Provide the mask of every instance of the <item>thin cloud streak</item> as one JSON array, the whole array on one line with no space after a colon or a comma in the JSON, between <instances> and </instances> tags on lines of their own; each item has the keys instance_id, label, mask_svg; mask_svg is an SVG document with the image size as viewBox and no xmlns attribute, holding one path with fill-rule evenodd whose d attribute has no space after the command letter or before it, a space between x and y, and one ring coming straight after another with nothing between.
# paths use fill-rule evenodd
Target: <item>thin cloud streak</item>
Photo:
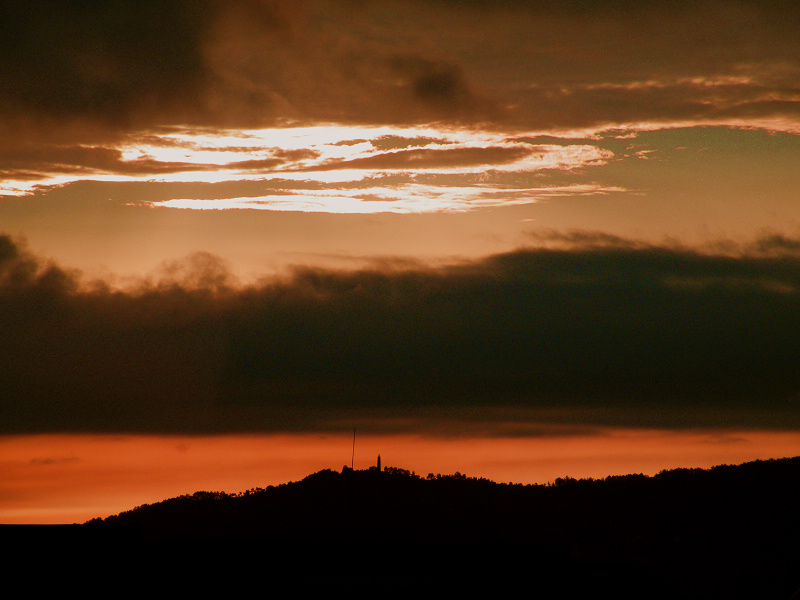
<instances>
[{"instance_id":1,"label":"thin cloud streak","mask_svg":"<svg viewBox=\"0 0 800 600\"><path fill-rule=\"evenodd\" d=\"M150 203L154 207L206 210L248 209L261 210L359 214L394 213L408 214L431 212L466 211L484 208L529 204L546 197L565 195L597 195L626 192L625 189L595 185L554 186L510 191L506 188L494 188L488 185L469 187L419 185L414 183L397 185L387 188L369 188L365 189L320 191L303 194L295 191L289 191L264 197L246 197L215 200L177 199Z\"/></svg>"}]
</instances>

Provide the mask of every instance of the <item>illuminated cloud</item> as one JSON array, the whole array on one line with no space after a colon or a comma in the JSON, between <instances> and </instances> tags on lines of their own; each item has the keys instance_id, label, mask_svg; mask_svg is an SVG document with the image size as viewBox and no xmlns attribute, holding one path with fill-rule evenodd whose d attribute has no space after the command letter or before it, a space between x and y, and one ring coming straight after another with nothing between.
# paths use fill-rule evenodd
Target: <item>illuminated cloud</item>
<instances>
[{"instance_id":1,"label":"illuminated cloud","mask_svg":"<svg viewBox=\"0 0 800 600\"><path fill-rule=\"evenodd\" d=\"M626 191L618 188L604 188L597 185L582 185L514 190L483 185L469 187L421 185L410 183L384 188L366 188L300 193L295 191L263 197L244 197L215 200L181 199L168 200L152 204L159 207L206 210L247 209L285 211L336 213L414 213L473 210L483 208L531 203L545 197L561 195L587 195Z\"/></svg>"},{"instance_id":2,"label":"illuminated cloud","mask_svg":"<svg viewBox=\"0 0 800 600\"><path fill-rule=\"evenodd\" d=\"M213 183L260 182L272 188L270 196L232 197L209 199L176 198L151 203L162 207L218 209L239 208L325 212L425 212L533 202L538 197L573 187L583 193L605 191L598 185L535 187L502 187L492 182L492 173L532 173L546 169L566 171L603 164L614 156L611 152L586 144L558 145L530 144L525 137L510 138L496 133L453 129L397 129L333 126L322 126L211 134L188 131L155 132L129 140L118 148L71 148L39 153L38 178L26 182L6 181L5 192L10 195L66 185L83 180L106 181L166 181L190 184L200 182ZM298 183L288 188L280 185L294 181ZM393 173L401 178L387 181Z\"/></svg>"}]
</instances>

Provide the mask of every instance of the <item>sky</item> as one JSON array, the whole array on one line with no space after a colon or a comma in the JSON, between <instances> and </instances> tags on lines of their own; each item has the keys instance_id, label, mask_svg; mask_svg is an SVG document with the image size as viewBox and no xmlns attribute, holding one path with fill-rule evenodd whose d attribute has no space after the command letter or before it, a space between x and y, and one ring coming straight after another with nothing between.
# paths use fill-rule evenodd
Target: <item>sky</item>
<instances>
[{"instance_id":1,"label":"sky","mask_svg":"<svg viewBox=\"0 0 800 600\"><path fill-rule=\"evenodd\" d=\"M0 483L0 522L76 522L204 488L234 492L300 478L317 469L372 465L378 452L387 464L421 472L454 472L522 483L737 462L800 455L800 5L793 1L375 0L113 0L91 4L0 0Z\"/></svg>"}]
</instances>

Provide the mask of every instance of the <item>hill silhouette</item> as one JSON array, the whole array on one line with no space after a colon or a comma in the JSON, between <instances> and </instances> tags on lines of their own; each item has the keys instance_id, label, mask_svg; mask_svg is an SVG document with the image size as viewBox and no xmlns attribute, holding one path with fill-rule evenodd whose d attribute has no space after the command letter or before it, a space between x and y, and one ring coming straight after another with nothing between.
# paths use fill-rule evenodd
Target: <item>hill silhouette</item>
<instances>
[{"instance_id":1,"label":"hill silhouette","mask_svg":"<svg viewBox=\"0 0 800 600\"><path fill-rule=\"evenodd\" d=\"M635 474L597 479L558 479L548 486L498 483L461 474L420 476L400 468L316 472L300 481L233 494L201 491L85 523L82 527L95 532L124 531L142 541L266 542L275 546L298 545L308 548L404 548L420 557L448 547L448 556L480 556L480 566L487 554L506 561L510 573L534 572L547 574L547 586L564 577L571 587L592 581L591 589L608 577L617 578L616 589L651 589L641 597L662 597L789 598L800 586L800 494L800 456L703 469L670 469L651 477Z\"/></svg>"}]
</instances>

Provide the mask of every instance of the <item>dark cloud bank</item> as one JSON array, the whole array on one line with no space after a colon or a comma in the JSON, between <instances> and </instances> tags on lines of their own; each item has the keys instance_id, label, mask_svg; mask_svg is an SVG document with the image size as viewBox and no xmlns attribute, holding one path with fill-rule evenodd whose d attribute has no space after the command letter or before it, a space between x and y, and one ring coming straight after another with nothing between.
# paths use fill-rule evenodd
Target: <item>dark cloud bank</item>
<instances>
[{"instance_id":1,"label":"dark cloud bank","mask_svg":"<svg viewBox=\"0 0 800 600\"><path fill-rule=\"evenodd\" d=\"M504 421L680 427L719 426L796 429L800 424L800 257L797 240L768 236L738 253L700 252L679 247L642 245L602 235L572 234L549 237L559 248L529 248L443 269L398 267L343 271L299 269L286 278L238 288L216 258L202 254L173 265L168 276L132 291L116 291L41 260L7 236L0 237L0 361L0 425L4 433L44 431L124 431L195 432L347 429L357 422L387 430L431 418L429 428Z\"/></svg>"},{"instance_id":2,"label":"dark cloud bank","mask_svg":"<svg viewBox=\"0 0 800 600\"><path fill-rule=\"evenodd\" d=\"M475 97L459 65L397 41L405 36L405 27L376 30L374 20L393 22L392 2L373 12L362 2L261 0L112 0L94 3L0 0L0 111L8 134L23 131L29 136L53 141L90 139L159 125L240 126L271 124L284 119L402 122L471 116L490 104ZM400 13L412 16L418 7L407 5Z\"/></svg>"},{"instance_id":3,"label":"dark cloud bank","mask_svg":"<svg viewBox=\"0 0 800 600\"><path fill-rule=\"evenodd\" d=\"M37 130L43 137L71 139L91 137L95 128L132 130L161 125L253 126L288 119L397 124L438 120L469 122L512 122L524 127L570 127L632 120L797 115L797 3L760 0L733 2L714 0L571 2L534 1L384 0L109 0L91 3L0 0L0 115L9 133Z\"/></svg>"}]
</instances>

